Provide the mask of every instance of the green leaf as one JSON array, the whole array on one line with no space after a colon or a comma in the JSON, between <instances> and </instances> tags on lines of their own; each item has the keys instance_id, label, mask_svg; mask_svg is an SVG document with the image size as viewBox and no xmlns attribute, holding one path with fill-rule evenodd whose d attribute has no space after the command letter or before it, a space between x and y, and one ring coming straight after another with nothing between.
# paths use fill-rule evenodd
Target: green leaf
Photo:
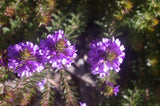
<instances>
[{"instance_id":1,"label":"green leaf","mask_svg":"<svg viewBox=\"0 0 160 106\"><path fill-rule=\"evenodd\" d=\"M7 34L5 33L10 32L10 29L8 27L3 27L2 30L3 30L3 34Z\"/></svg>"}]
</instances>

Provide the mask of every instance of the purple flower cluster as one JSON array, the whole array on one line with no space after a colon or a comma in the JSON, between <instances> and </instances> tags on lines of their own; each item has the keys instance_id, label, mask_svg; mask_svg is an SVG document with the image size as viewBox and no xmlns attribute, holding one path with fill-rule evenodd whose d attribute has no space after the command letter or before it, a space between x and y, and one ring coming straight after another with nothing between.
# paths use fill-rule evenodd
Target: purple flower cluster
<instances>
[{"instance_id":1,"label":"purple flower cluster","mask_svg":"<svg viewBox=\"0 0 160 106\"><path fill-rule=\"evenodd\" d=\"M70 45L72 44L68 40L64 38L65 36L62 30L58 30L60 31L55 31L55 34L49 34L47 37L47 39L40 41L40 46L34 44L30 42L24 42L17 44L13 45L15 46L10 46L8 49L8 68L9 68L13 69L15 73L17 73L19 77L24 76L24 75L28 77L32 75L32 73L42 71L44 68L44 64L49 63L53 68L57 68L59 69L64 67L68 67L74 62L74 58L76 58L77 54L76 55L75 45Z\"/></svg>"},{"instance_id":2,"label":"purple flower cluster","mask_svg":"<svg viewBox=\"0 0 160 106\"><path fill-rule=\"evenodd\" d=\"M8 68L9 68L13 69L16 74L20 77L26 75L27 77L31 76L33 72L39 72L43 70L44 68L43 64L41 62L38 54L39 48L38 46L33 44L34 43L28 42L21 42L23 43L16 44L13 46L9 46L8 51Z\"/></svg>"},{"instance_id":3,"label":"purple flower cluster","mask_svg":"<svg viewBox=\"0 0 160 106\"><path fill-rule=\"evenodd\" d=\"M57 31L55 31L55 34L49 34L47 37L47 39L41 41L40 43L40 47L41 49L40 54L43 56L42 61L44 61L44 63L50 63L53 68L57 68L60 69L64 67L68 67L75 61L72 59L76 58L77 54L76 55L75 45L71 45L70 41L64 38L65 36L63 31L61 30Z\"/></svg>"},{"instance_id":4,"label":"purple flower cluster","mask_svg":"<svg viewBox=\"0 0 160 106\"><path fill-rule=\"evenodd\" d=\"M99 74L102 78L106 76L107 75L109 75L109 71L112 70L116 70L114 71L119 72L120 70L120 65L122 62L125 56L125 53L123 51L125 50L124 46L120 43L119 39L115 39L113 36L112 40L107 38L103 38L102 41L96 42L98 41L93 41L90 46L90 50L88 54L88 58L87 60L90 65L91 65L91 69L93 74Z\"/></svg>"}]
</instances>

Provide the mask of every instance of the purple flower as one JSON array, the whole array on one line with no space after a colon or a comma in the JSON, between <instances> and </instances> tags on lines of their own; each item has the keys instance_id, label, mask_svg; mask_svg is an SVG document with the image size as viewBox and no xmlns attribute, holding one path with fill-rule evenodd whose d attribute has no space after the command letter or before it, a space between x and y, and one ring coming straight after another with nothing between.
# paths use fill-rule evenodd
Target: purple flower
<instances>
[{"instance_id":1,"label":"purple flower","mask_svg":"<svg viewBox=\"0 0 160 106\"><path fill-rule=\"evenodd\" d=\"M90 49L88 54L88 58L87 60L90 65L91 65L91 69L93 74L99 74L101 78L102 77L106 77L104 76L109 75L109 71L114 69L117 72L121 71L120 70L120 65L122 62L125 56L125 53L123 52L125 49L123 45L121 45L119 39L114 39L114 37L113 36L112 40L107 38L103 38L102 41L96 42L98 41L93 41L90 46Z\"/></svg>"},{"instance_id":2,"label":"purple flower","mask_svg":"<svg viewBox=\"0 0 160 106\"><path fill-rule=\"evenodd\" d=\"M39 72L43 70L44 68L44 67L39 58L38 51L39 51L39 47L36 45L35 45L31 42L22 42L18 44L16 44L13 46L9 46L8 49L8 68L12 68L13 69L15 73L17 73L19 77L24 76L24 75L28 77L29 77L35 72Z\"/></svg>"},{"instance_id":3,"label":"purple flower","mask_svg":"<svg viewBox=\"0 0 160 106\"><path fill-rule=\"evenodd\" d=\"M79 102L80 104L80 106L87 106L87 104L85 103Z\"/></svg>"},{"instance_id":4,"label":"purple flower","mask_svg":"<svg viewBox=\"0 0 160 106\"><path fill-rule=\"evenodd\" d=\"M45 78L44 80L40 81L37 82L37 85L41 91L45 88L46 80Z\"/></svg>"},{"instance_id":5,"label":"purple flower","mask_svg":"<svg viewBox=\"0 0 160 106\"><path fill-rule=\"evenodd\" d=\"M37 82L37 86L41 87L39 88L43 87L46 82L45 78L44 80L40 81Z\"/></svg>"},{"instance_id":6,"label":"purple flower","mask_svg":"<svg viewBox=\"0 0 160 106\"><path fill-rule=\"evenodd\" d=\"M70 41L64 38L65 36L62 30L58 30L60 31L55 31L55 33L54 34L50 34L48 35L46 40L41 40L40 43L40 47L41 49L40 54L42 57L42 59L44 63L48 63L51 64L52 67L55 68L61 69L63 67L68 67L74 62L74 58L76 58L77 54L76 55L75 45L71 45Z\"/></svg>"},{"instance_id":7,"label":"purple flower","mask_svg":"<svg viewBox=\"0 0 160 106\"><path fill-rule=\"evenodd\" d=\"M117 96L118 91L119 93L119 87L121 86L117 85L119 86L114 87L113 91L114 91L115 96Z\"/></svg>"}]
</instances>

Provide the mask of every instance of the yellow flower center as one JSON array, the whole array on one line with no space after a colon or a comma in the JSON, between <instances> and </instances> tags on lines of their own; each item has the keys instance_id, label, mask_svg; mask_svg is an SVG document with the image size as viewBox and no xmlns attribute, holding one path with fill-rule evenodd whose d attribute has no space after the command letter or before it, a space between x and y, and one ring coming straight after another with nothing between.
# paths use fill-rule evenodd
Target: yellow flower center
<instances>
[{"instance_id":1,"label":"yellow flower center","mask_svg":"<svg viewBox=\"0 0 160 106\"><path fill-rule=\"evenodd\" d=\"M21 60L32 60L33 58L30 52L26 47L25 50L24 50L20 52L20 56Z\"/></svg>"},{"instance_id":2,"label":"yellow flower center","mask_svg":"<svg viewBox=\"0 0 160 106\"><path fill-rule=\"evenodd\" d=\"M112 87L108 86L107 86L105 92L106 90L106 94L109 96L110 96L114 94L114 91Z\"/></svg>"},{"instance_id":3,"label":"yellow flower center","mask_svg":"<svg viewBox=\"0 0 160 106\"><path fill-rule=\"evenodd\" d=\"M118 56L117 55L116 53L112 51L113 52L106 52L106 59L110 61L110 62L114 60L116 60L114 59Z\"/></svg>"},{"instance_id":4,"label":"yellow flower center","mask_svg":"<svg viewBox=\"0 0 160 106\"><path fill-rule=\"evenodd\" d=\"M66 41L64 39L60 39L57 43L56 45L56 49L61 52L63 52L64 49L67 48Z\"/></svg>"}]
</instances>

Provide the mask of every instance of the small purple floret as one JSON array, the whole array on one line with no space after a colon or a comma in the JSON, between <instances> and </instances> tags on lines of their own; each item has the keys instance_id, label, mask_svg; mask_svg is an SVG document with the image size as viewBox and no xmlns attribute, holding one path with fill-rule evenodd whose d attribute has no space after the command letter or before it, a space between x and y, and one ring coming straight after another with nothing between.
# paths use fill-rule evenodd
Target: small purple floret
<instances>
[{"instance_id":1,"label":"small purple floret","mask_svg":"<svg viewBox=\"0 0 160 106\"><path fill-rule=\"evenodd\" d=\"M42 58L42 61L45 63L50 63L53 68L57 68L60 69L64 67L69 67L74 61L74 57L75 59L77 55L76 52L78 50L75 50L75 45L71 45L70 41L64 38L66 36L62 30L58 30L60 31L55 31L55 33L53 34L49 34L47 37L47 39L43 40L40 41L40 47L41 49L40 54Z\"/></svg>"},{"instance_id":2,"label":"small purple floret","mask_svg":"<svg viewBox=\"0 0 160 106\"><path fill-rule=\"evenodd\" d=\"M44 80L40 81L37 82L37 86L41 87L40 88L44 86L46 82L45 78Z\"/></svg>"},{"instance_id":3,"label":"small purple floret","mask_svg":"<svg viewBox=\"0 0 160 106\"><path fill-rule=\"evenodd\" d=\"M87 104L85 103L79 102L80 104L80 106L87 106Z\"/></svg>"},{"instance_id":4,"label":"small purple floret","mask_svg":"<svg viewBox=\"0 0 160 106\"><path fill-rule=\"evenodd\" d=\"M38 80L37 85L41 91L42 90L45 88L46 80L46 79L41 80L43 81L39 81Z\"/></svg>"},{"instance_id":5,"label":"small purple floret","mask_svg":"<svg viewBox=\"0 0 160 106\"><path fill-rule=\"evenodd\" d=\"M98 41L93 41L90 46L90 49L88 54L88 58L87 60L90 65L91 65L91 69L93 74L99 74L101 78L102 77L106 77L104 76L109 75L109 71L114 69L117 72L121 71L120 70L120 65L122 62L125 56L125 53L123 51L125 50L124 46L120 43L119 39L115 39L113 36L112 40L107 38L103 38L102 41L96 42Z\"/></svg>"},{"instance_id":6,"label":"small purple floret","mask_svg":"<svg viewBox=\"0 0 160 106\"><path fill-rule=\"evenodd\" d=\"M3 66L4 62L3 63L3 59L0 59L0 66Z\"/></svg>"},{"instance_id":7,"label":"small purple floret","mask_svg":"<svg viewBox=\"0 0 160 106\"><path fill-rule=\"evenodd\" d=\"M118 92L119 92L119 88L120 86L119 85L114 88L114 93L116 97Z\"/></svg>"},{"instance_id":8,"label":"small purple floret","mask_svg":"<svg viewBox=\"0 0 160 106\"><path fill-rule=\"evenodd\" d=\"M13 69L16 74L20 77L25 76L29 77L35 72L39 72L43 70L44 68L44 67L39 58L38 51L39 53L39 48L36 44L35 46L32 42L23 42L16 44L13 46L9 46L8 49L8 68L9 68Z\"/></svg>"}]
</instances>

